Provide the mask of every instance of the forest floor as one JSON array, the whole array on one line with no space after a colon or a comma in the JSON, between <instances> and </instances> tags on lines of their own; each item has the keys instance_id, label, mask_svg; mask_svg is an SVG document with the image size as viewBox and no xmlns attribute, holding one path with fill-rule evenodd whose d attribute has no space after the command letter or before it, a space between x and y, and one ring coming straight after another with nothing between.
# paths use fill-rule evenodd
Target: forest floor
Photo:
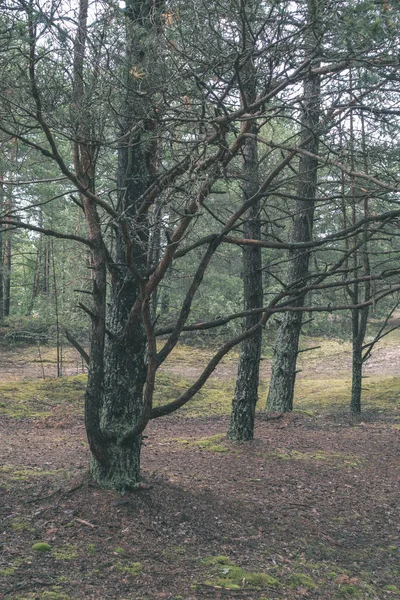
<instances>
[{"instance_id":1,"label":"forest floor","mask_svg":"<svg viewBox=\"0 0 400 600\"><path fill-rule=\"evenodd\" d=\"M258 600L368 598L380 600L400 597L400 344L397 332L383 340L368 365L362 418L354 421L348 414L350 363L350 346L331 340L306 340L305 347L322 346L302 354L294 413L268 420L262 412L270 361L264 360L260 403L254 443L233 444L225 439L238 356L228 357L205 389L184 411L149 424L142 456L144 488L126 495L100 490L87 476L88 452L82 414L82 399L85 382L80 362L72 351L64 352L64 373L71 376L54 380L55 356L54 348L0 348L0 406L4 414L0 422L1 448L1 511L0 596L8 600L68 600L72 599L165 600L249 599ZM164 402L176 396L194 378L211 351L179 346L159 377L158 400Z\"/></svg>"}]
</instances>

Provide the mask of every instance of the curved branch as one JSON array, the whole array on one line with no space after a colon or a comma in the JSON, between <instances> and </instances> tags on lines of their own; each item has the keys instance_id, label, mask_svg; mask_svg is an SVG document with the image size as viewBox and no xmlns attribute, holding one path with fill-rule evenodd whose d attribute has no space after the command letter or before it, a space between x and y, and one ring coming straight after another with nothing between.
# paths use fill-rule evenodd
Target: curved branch
<instances>
[{"instance_id":1,"label":"curved branch","mask_svg":"<svg viewBox=\"0 0 400 600\"><path fill-rule=\"evenodd\" d=\"M83 244L93 249L93 243L88 239L83 237L72 234L66 234L53 230L41 227L18 221L14 220L6 220L0 219L0 224L4 224L16 228L20 228L41 233L48 236L75 241Z\"/></svg>"}]
</instances>

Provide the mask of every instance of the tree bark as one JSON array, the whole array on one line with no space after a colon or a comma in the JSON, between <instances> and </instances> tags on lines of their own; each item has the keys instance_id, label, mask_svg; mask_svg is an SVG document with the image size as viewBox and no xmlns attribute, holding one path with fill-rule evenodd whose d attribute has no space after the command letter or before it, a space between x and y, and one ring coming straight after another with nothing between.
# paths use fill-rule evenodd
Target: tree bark
<instances>
[{"instance_id":1,"label":"tree bark","mask_svg":"<svg viewBox=\"0 0 400 600\"><path fill-rule=\"evenodd\" d=\"M359 309L354 309L351 314L352 322L352 382L350 406L350 414L357 415L361 414L362 381L363 365L365 358L363 354L363 346L366 334L369 314L369 306ZM354 268L354 277L359 273L361 266L363 275L367 276L371 275L368 241L368 224L363 232L364 242L361 252L355 251L353 256ZM352 290L347 288L348 293L354 304L359 303L361 299L365 301L371 299L371 282L366 280L364 284L355 284ZM360 117L361 125L361 132L362 152L365 172L369 173L369 167L366 149L366 139L364 118L361 113ZM355 167L354 136L354 118L352 112L350 118L350 136L351 164L353 171ZM355 182L351 181L352 209L352 219L355 223L357 216L357 204L361 199L356 197ZM369 198L366 192L363 201L363 209L364 217L369 217ZM349 73L350 83L349 87L352 92L352 74L351 69ZM354 242L356 245L357 239L356 235Z\"/></svg>"},{"instance_id":2,"label":"tree bark","mask_svg":"<svg viewBox=\"0 0 400 600\"><path fill-rule=\"evenodd\" d=\"M302 324L302 312L289 312L284 314L276 338L269 390L266 407L267 411L287 412L293 410L293 401L299 340ZM299 180L297 188L297 199L295 205L295 215L291 238L293 242L306 242L312 240L312 234L317 183L318 160L310 156L301 155L299 161ZM314 74L310 71L304 83L302 126L300 139L303 144L312 132L312 139L304 146L311 154L318 154L319 138L318 130L320 111L320 75ZM298 250L289 253L290 261L287 276L287 285L295 290L296 286L301 286L308 273L310 252ZM318 10L318 3L313 0L308 0L308 12L309 28L306 34L305 42L307 55L317 55L319 42L317 25L319 20ZM304 306L305 295L296 297L293 302L293 306Z\"/></svg>"},{"instance_id":3,"label":"tree bark","mask_svg":"<svg viewBox=\"0 0 400 600\"><path fill-rule=\"evenodd\" d=\"M11 279L12 257L11 231L8 231L9 227L6 226L6 230L4 242L3 263L3 313L5 317L9 316L10 312L11 300Z\"/></svg>"},{"instance_id":4,"label":"tree bark","mask_svg":"<svg viewBox=\"0 0 400 600\"><path fill-rule=\"evenodd\" d=\"M259 375L262 339L262 328L253 337L244 341L241 347L235 393L232 405L231 418L228 433L229 439L239 441L253 440L255 411L258 398ZM261 307L263 302L261 248L248 246L243 251L244 310L248 310ZM253 138L247 138L243 152L244 194L245 201L257 191L259 182L257 141ZM259 214L260 206L257 202L248 213L245 228L246 239L260 239L261 229L261 223ZM259 315L250 315L245 320L245 329L251 329L259 320Z\"/></svg>"},{"instance_id":5,"label":"tree bark","mask_svg":"<svg viewBox=\"0 0 400 600\"><path fill-rule=\"evenodd\" d=\"M228 433L229 439L236 441L246 441L253 440L255 412L258 396L260 362L262 341L262 328L254 336L244 341L241 346L235 393L232 404L231 418ZM261 248L256 246L248 246L243 249L243 276L244 310L248 310L261 307L263 303L262 265ZM258 131L256 123L251 126L251 132L255 137L248 137L244 144L242 153L243 159L243 201L245 202L257 192L260 186L258 148L256 136ZM242 83L243 105L250 104L255 101L257 93L257 73L252 54L253 50L249 34L247 42L250 47L246 50L251 54L244 64L244 79ZM260 202L256 202L246 214L246 219L244 227L244 236L249 239L261 239ZM259 320L258 315L252 315L245 318L244 325L246 330L254 326Z\"/></svg>"},{"instance_id":6,"label":"tree bark","mask_svg":"<svg viewBox=\"0 0 400 600\"><path fill-rule=\"evenodd\" d=\"M2 320L4 315L4 296L3 292L4 288L4 278L3 255L3 233L0 228L0 320ZM4 210L4 187L0 182L0 210Z\"/></svg>"}]
</instances>

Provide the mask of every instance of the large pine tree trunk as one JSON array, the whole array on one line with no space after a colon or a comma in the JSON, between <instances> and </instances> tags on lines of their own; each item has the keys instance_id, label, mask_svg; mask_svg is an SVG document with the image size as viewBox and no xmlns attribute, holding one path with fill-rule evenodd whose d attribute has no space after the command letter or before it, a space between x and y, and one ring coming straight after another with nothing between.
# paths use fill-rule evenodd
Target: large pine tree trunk
<instances>
[{"instance_id":1,"label":"large pine tree trunk","mask_svg":"<svg viewBox=\"0 0 400 600\"><path fill-rule=\"evenodd\" d=\"M235 393L232 404L231 418L228 433L229 439L237 441L253 440L255 412L258 397L259 374L262 338L262 330L260 326L259 331L252 337L244 341L241 347ZM261 307L263 303L262 269L261 247L246 246L243 251L243 267L244 309L248 310ZM244 203L258 191L260 181L258 152L256 135L257 127L253 124L251 131L255 137L248 137L243 147L243 197ZM251 55L245 64L245 72L242 86L244 103L251 103L255 101L257 92L257 73ZM246 221L244 227L245 238L261 240L260 202L256 202L246 214ZM253 327L259 320L259 314L246 317L244 324L245 330ZM247 41L249 45L248 52L252 51L250 37Z\"/></svg>"},{"instance_id":2,"label":"large pine tree trunk","mask_svg":"<svg viewBox=\"0 0 400 600\"><path fill-rule=\"evenodd\" d=\"M266 410L271 411L287 412L293 410L293 401L299 340L302 324L302 313L289 312L284 314L277 334ZM311 241L312 235L317 179L318 160L310 155L301 155L299 162L299 180L297 188L297 200L295 204L295 217L293 225L291 239L294 243ZM318 154L319 136L318 130L320 109L320 76L310 72L304 83L302 128L300 140L303 148L314 154ZM304 250L295 250L290 253L289 257L290 261L287 276L287 283L288 287L296 288L304 283L308 273L310 253ZM315 0L309 0L308 5L310 28L306 35L306 46L309 55L316 55L318 46L318 7ZM299 296L292 304L298 307L304 306L304 296Z\"/></svg>"},{"instance_id":3,"label":"large pine tree trunk","mask_svg":"<svg viewBox=\"0 0 400 600\"><path fill-rule=\"evenodd\" d=\"M256 405L258 400L259 375L262 339L262 328L254 336L244 341L241 347L235 393L233 401L228 436L231 440L242 441L252 440L254 433L254 422ZM261 248L248 246L243 250L243 262L244 306L245 310L262 307L263 298L261 252ZM257 144L255 138L248 138L245 144L244 153L245 197L251 197L258 187L258 167ZM260 239L261 225L259 214L259 205L257 202L249 212L247 216L248 220L245 227L245 236L250 239ZM259 320L259 314L245 318L245 328L248 329L254 326Z\"/></svg>"}]
</instances>

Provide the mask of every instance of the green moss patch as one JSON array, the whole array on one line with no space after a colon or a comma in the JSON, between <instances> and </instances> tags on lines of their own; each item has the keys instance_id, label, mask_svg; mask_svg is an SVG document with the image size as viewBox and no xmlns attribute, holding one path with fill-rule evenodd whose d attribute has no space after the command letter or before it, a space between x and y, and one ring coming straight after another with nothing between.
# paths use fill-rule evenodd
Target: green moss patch
<instances>
[{"instance_id":1,"label":"green moss patch","mask_svg":"<svg viewBox=\"0 0 400 600\"><path fill-rule=\"evenodd\" d=\"M91 555L95 554L96 550L96 546L94 543L91 543L87 544L85 549L86 553L86 554Z\"/></svg>"},{"instance_id":2,"label":"green moss patch","mask_svg":"<svg viewBox=\"0 0 400 600\"><path fill-rule=\"evenodd\" d=\"M51 546L49 544L42 542L36 542L32 547L32 548L34 551L43 553L48 552L51 550Z\"/></svg>"},{"instance_id":3,"label":"green moss patch","mask_svg":"<svg viewBox=\"0 0 400 600\"><path fill-rule=\"evenodd\" d=\"M363 590L359 587L353 584L342 584L339 588L335 595L336 598L364 598L365 594Z\"/></svg>"},{"instance_id":4,"label":"green moss patch","mask_svg":"<svg viewBox=\"0 0 400 600\"><path fill-rule=\"evenodd\" d=\"M14 573L16 569L16 567L5 567L0 569L0 577L5 577L12 576Z\"/></svg>"},{"instance_id":5,"label":"green moss patch","mask_svg":"<svg viewBox=\"0 0 400 600\"><path fill-rule=\"evenodd\" d=\"M227 557L222 555L217 555L219 556L210 556L203 559L202 561L205 565L217 567L221 565L225 565L234 566L235 563L232 561Z\"/></svg>"},{"instance_id":6,"label":"green moss patch","mask_svg":"<svg viewBox=\"0 0 400 600\"><path fill-rule=\"evenodd\" d=\"M398 594L400 597L400 587L399 589L396 585L390 584L389 584L384 587L384 589L385 591L390 592L394 594Z\"/></svg>"},{"instance_id":7,"label":"green moss patch","mask_svg":"<svg viewBox=\"0 0 400 600\"><path fill-rule=\"evenodd\" d=\"M79 554L77 547L73 545L66 545L62 547L57 548L52 551L52 556L60 561L70 561L78 558Z\"/></svg>"},{"instance_id":8,"label":"green moss patch","mask_svg":"<svg viewBox=\"0 0 400 600\"><path fill-rule=\"evenodd\" d=\"M289 587L293 589L302 588L309 590L317 589L318 587L311 577L305 574L301 573L294 573L289 576L287 580Z\"/></svg>"},{"instance_id":9,"label":"green moss patch","mask_svg":"<svg viewBox=\"0 0 400 600\"><path fill-rule=\"evenodd\" d=\"M348 408L350 401L351 380L347 373L341 377L331 378L324 377L320 379L311 377L300 379L296 383L295 406L296 410L331 412ZM369 376L367 389L363 390L362 404L363 410L368 409L379 410L383 412L387 410L391 411L396 406L400 406L400 377L385 376L381 377L375 376Z\"/></svg>"},{"instance_id":10,"label":"green moss patch","mask_svg":"<svg viewBox=\"0 0 400 600\"><path fill-rule=\"evenodd\" d=\"M140 574L143 570L143 566L142 563L138 562L119 562L115 565L115 569L122 573L131 575L136 576Z\"/></svg>"},{"instance_id":11,"label":"green moss patch","mask_svg":"<svg viewBox=\"0 0 400 600\"><path fill-rule=\"evenodd\" d=\"M29 523L25 521L20 517L17 517L11 520L11 527L14 531L18 532L25 531L31 531L31 532L35 531L34 527Z\"/></svg>"},{"instance_id":12,"label":"green moss patch","mask_svg":"<svg viewBox=\"0 0 400 600\"><path fill-rule=\"evenodd\" d=\"M200 391L185 405L180 409L180 413L188 417L208 416L211 414L230 414L232 399L234 392L234 379L231 380L224 380L210 379ZM169 372L161 371L157 376L154 398L155 405L161 405L166 404L176 399L183 393L193 384L194 380ZM197 351L192 349L192 354L196 355Z\"/></svg>"},{"instance_id":13,"label":"green moss patch","mask_svg":"<svg viewBox=\"0 0 400 600\"><path fill-rule=\"evenodd\" d=\"M207 585L233 590L239 590L243 588L257 589L270 588L268 587L276 588L280 587L280 583L276 578L264 573L250 572L238 566L228 558L224 556L217 556L213 557L207 557L202 562L212 568L212 578L203 582Z\"/></svg>"},{"instance_id":14,"label":"green moss patch","mask_svg":"<svg viewBox=\"0 0 400 600\"><path fill-rule=\"evenodd\" d=\"M0 384L0 413L13 418L42 418L51 415L55 407L59 406L68 407L69 411L75 413L81 413L82 409L82 396L85 390L87 377L83 375L72 377L65 377L52 379L11 382Z\"/></svg>"},{"instance_id":15,"label":"green moss patch","mask_svg":"<svg viewBox=\"0 0 400 600\"><path fill-rule=\"evenodd\" d=\"M0 467L0 471L3 475L4 479L10 481L26 481L31 478L35 477L39 477L53 475L63 470L57 470L51 471L42 469L38 467L25 468L21 469L19 465L6 464Z\"/></svg>"},{"instance_id":16,"label":"green moss patch","mask_svg":"<svg viewBox=\"0 0 400 600\"><path fill-rule=\"evenodd\" d=\"M221 442L226 438L225 434L215 434L215 435L198 439L199 440L189 440L182 438L175 438L177 442L183 445L188 446L197 447L203 450L211 452L227 452L228 448Z\"/></svg>"}]
</instances>

